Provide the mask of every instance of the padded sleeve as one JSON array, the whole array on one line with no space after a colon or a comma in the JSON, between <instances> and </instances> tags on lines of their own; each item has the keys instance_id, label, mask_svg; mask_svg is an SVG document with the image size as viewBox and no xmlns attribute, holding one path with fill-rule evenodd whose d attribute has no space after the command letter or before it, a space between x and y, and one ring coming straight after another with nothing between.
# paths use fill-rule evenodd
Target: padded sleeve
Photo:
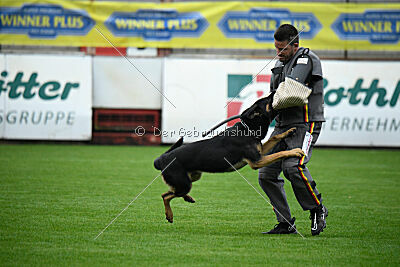
<instances>
[{"instance_id":1,"label":"padded sleeve","mask_svg":"<svg viewBox=\"0 0 400 267\"><path fill-rule=\"evenodd\" d=\"M298 58L297 59L296 63L288 77L292 78L292 79L305 85L308 82L311 75L312 69L312 61L310 57L306 55L303 55Z\"/></svg>"}]
</instances>

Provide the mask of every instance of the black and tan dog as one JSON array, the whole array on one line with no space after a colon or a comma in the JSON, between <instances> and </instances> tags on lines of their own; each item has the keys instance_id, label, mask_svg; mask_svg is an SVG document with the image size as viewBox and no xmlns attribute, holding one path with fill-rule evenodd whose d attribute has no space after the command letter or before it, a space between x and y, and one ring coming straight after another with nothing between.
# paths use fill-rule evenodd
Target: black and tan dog
<instances>
[{"instance_id":1,"label":"black and tan dog","mask_svg":"<svg viewBox=\"0 0 400 267\"><path fill-rule=\"evenodd\" d=\"M171 148L154 161L155 168L159 170L163 170L162 176L166 184L170 186L170 190L162 195L165 208L166 218L171 224L173 221L173 213L169 202L176 197L183 197L185 201L195 203L194 199L188 194L191 189L192 183L200 179L202 172L209 172L213 173L222 172L230 172L243 167L247 164L253 169L257 169L287 157L301 157L304 155L303 151L299 148L287 151L283 151L269 155L264 155L269 151L282 139L295 131L295 127L282 134L273 137L263 144L260 142L266 135L270 124L276 115L272 108L272 104L273 94L270 95L257 101L249 108L244 111L240 116L241 121L212 138L187 144L183 144L183 138L179 139Z\"/></svg>"}]
</instances>

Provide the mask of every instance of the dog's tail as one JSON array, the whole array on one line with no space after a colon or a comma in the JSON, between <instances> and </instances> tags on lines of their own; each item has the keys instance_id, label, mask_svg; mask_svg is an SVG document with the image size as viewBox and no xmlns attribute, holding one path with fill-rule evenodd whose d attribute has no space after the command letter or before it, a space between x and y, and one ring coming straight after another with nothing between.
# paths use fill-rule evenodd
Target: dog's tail
<instances>
[{"instance_id":1,"label":"dog's tail","mask_svg":"<svg viewBox=\"0 0 400 267\"><path fill-rule=\"evenodd\" d=\"M166 152L156 159L154 161L154 166L157 170L161 170L165 167L163 163L163 156L168 153L181 146L182 146L183 142L183 137L181 137L178 141L169 148Z\"/></svg>"},{"instance_id":2,"label":"dog's tail","mask_svg":"<svg viewBox=\"0 0 400 267\"><path fill-rule=\"evenodd\" d=\"M241 115L235 115L237 116L233 116L221 122L215 126L211 129L204 133L202 135L203 138L212 132L216 129L220 127L222 125L230 121L235 119L240 118Z\"/></svg>"},{"instance_id":3,"label":"dog's tail","mask_svg":"<svg viewBox=\"0 0 400 267\"><path fill-rule=\"evenodd\" d=\"M181 137L178 141L169 148L165 153L168 153L177 148L181 146L182 146L183 142L183 137Z\"/></svg>"}]
</instances>

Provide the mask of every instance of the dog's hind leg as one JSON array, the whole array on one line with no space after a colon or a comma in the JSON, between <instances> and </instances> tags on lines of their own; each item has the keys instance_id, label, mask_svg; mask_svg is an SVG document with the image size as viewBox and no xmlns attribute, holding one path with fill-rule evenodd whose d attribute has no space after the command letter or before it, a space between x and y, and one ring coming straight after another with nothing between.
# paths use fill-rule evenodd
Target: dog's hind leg
<instances>
[{"instance_id":1,"label":"dog's hind leg","mask_svg":"<svg viewBox=\"0 0 400 267\"><path fill-rule=\"evenodd\" d=\"M163 199L167 196L173 194L173 192L171 191L167 191L169 192L164 193L161 195Z\"/></svg>"},{"instance_id":2,"label":"dog's hind leg","mask_svg":"<svg viewBox=\"0 0 400 267\"><path fill-rule=\"evenodd\" d=\"M192 183L191 179L189 177L187 172L182 168L178 162L174 162L168 169L163 172L163 178L166 184L170 186L170 190L162 195L163 200L165 208L166 219L171 223L173 222L173 214L172 210L170 206L170 202L173 198L178 197L184 197L185 200L190 200L191 198L186 196L190 191Z\"/></svg>"},{"instance_id":3,"label":"dog's hind leg","mask_svg":"<svg viewBox=\"0 0 400 267\"><path fill-rule=\"evenodd\" d=\"M166 219L169 221L167 222L173 223L173 214L172 210L170 206L170 201L174 198L176 197L174 193L170 191L166 192L167 193L162 194L163 202L164 203Z\"/></svg>"},{"instance_id":4,"label":"dog's hind leg","mask_svg":"<svg viewBox=\"0 0 400 267\"><path fill-rule=\"evenodd\" d=\"M187 202L191 203L195 203L195 201L190 195L187 195L183 196L183 199Z\"/></svg>"},{"instance_id":5,"label":"dog's hind leg","mask_svg":"<svg viewBox=\"0 0 400 267\"><path fill-rule=\"evenodd\" d=\"M173 213L170 205L170 201L177 196L171 191L169 191L161 195L162 196L165 209L165 211L166 219L169 221L167 222L173 223ZM186 195L182 198L186 201L191 203L195 203L195 201L191 196L187 195Z\"/></svg>"},{"instance_id":6,"label":"dog's hind leg","mask_svg":"<svg viewBox=\"0 0 400 267\"><path fill-rule=\"evenodd\" d=\"M201 177L201 175L202 173L198 171L196 171L188 173L188 175L192 182L198 181ZM195 199L189 195L188 194L184 196L183 195L183 199L187 202L191 203L195 203Z\"/></svg>"},{"instance_id":7,"label":"dog's hind leg","mask_svg":"<svg viewBox=\"0 0 400 267\"><path fill-rule=\"evenodd\" d=\"M201 178L202 172L198 171L192 171L194 172L189 172L188 175L191 181L194 182L198 181Z\"/></svg>"}]
</instances>

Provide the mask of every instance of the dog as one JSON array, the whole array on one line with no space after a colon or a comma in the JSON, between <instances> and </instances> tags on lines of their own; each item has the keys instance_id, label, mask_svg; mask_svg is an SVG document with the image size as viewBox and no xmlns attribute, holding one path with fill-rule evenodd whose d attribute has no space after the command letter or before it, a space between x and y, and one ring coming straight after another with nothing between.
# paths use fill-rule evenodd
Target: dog
<instances>
[{"instance_id":1,"label":"dog","mask_svg":"<svg viewBox=\"0 0 400 267\"><path fill-rule=\"evenodd\" d=\"M262 98L257 101L240 115L240 122L209 139L201 140L193 143L183 144L183 136L168 150L154 161L154 167L158 170L162 171L162 176L164 181L171 189L162 195L167 222L173 223L173 213L169 203L173 198L182 197L186 202L194 203L195 201L192 197L188 195L193 183L201 178L202 172L218 173L221 172L231 172L241 168L248 164L253 169L257 169L263 167L287 157L300 157L304 156L304 152L299 148L294 149L287 151L283 151L269 155L264 155L269 151L281 140L289 135L294 133L295 127L281 134L273 136L266 142L262 145L261 140L265 138L270 124L277 114L272 108L273 94L271 94L266 97Z\"/></svg>"}]
</instances>

